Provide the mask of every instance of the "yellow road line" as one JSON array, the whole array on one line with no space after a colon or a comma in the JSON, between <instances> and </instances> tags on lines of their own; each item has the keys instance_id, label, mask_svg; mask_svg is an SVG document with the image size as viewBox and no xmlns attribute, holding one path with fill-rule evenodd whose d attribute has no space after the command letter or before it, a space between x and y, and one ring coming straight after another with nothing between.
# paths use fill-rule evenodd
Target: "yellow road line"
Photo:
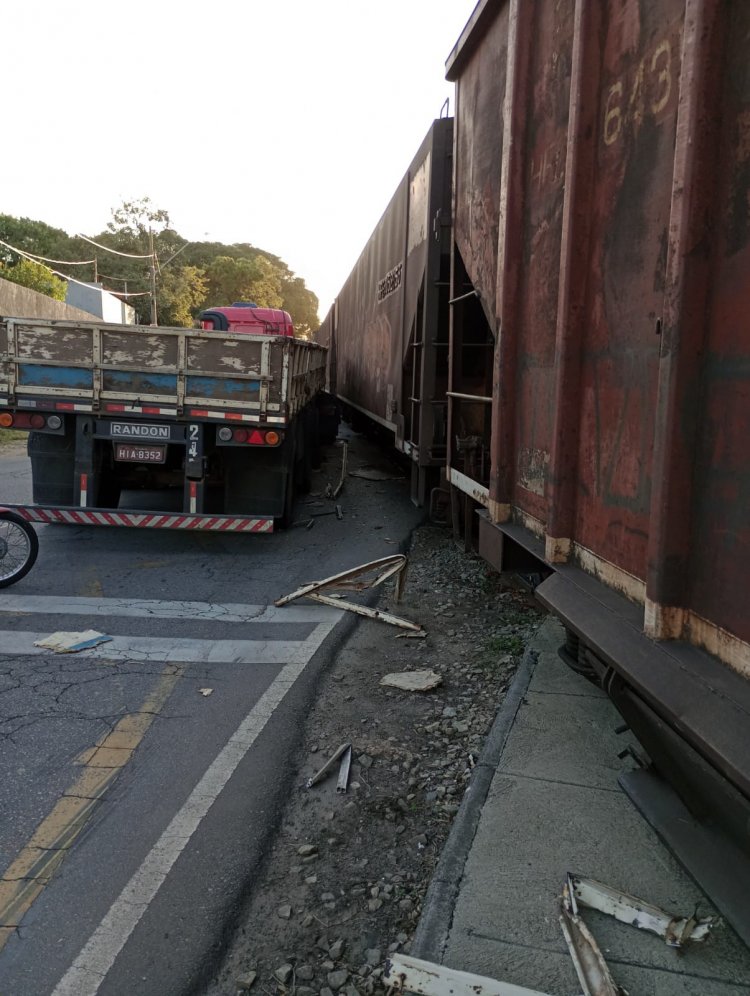
<instances>
[{"instance_id":1,"label":"yellow road line","mask_svg":"<svg viewBox=\"0 0 750 996\"><path fill-rule=\"evenodd\" d=\"M5 872L0 880L0 951L17 928L35 900L53 876L100 803L105 793L127 763L178 682L183 670L169 663L164 669L155 688L144 701L138 712L124 716L108 734L79 758L85 769L58 801Z\"/></svg>"},{"instance_id":2,"label":"yellow road line","mask_svg":"<svg viewBox=\"0 0 750 996\"><path fill-rule=\"evenodd\" d=\"M82 588L79 594L86 597L93 597L98 598L103 597L103 588L101 582L98 578L94 577L87 582Z\"/></svg>"}]
</instances>

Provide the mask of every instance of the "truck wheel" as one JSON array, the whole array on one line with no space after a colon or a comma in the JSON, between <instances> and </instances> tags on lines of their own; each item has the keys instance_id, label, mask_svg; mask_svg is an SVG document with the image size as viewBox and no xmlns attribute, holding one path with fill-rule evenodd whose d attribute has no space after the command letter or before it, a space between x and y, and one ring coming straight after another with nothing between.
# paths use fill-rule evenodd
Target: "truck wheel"
<instances>
[{"instance_id":1,"label":"truck wheel","mask_svg":"<svg viewBox=\"0 0 750 996\"><path fill-rule=\"evenodd\" d=\"M284 510L280 524L283 529L287 529L292 526L294 519L295 489L295 464L292 460L287 476L286 481L284 501Z\"/></svg>"}]
</instances>

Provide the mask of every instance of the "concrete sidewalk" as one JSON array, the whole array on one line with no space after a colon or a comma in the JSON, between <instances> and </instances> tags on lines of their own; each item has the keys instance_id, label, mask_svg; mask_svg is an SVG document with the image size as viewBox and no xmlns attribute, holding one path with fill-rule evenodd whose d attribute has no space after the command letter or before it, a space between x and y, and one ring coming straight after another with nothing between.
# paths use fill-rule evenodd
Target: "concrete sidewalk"
<instances>
[{"instance_id":1,"label":"concrete sidewalk","mask_svg":"<svg viewBox=\"0 0 750 996\"><path fill-rule=\"evenodd\" d=\"M556 620L548 619L539 630L493 729L470 790L465 799L431 885L411 951L413 956L558 996L582 992L558 922L559 899L567 872L593 878L677 914L690 916L698 903L701 916L716 911L620 789L616 777L633 762L617 759L629 739L614 732L623 721L604 693L566 667L556 654L564 634ZM725 922L719 925L705 944L692 944L684 953L668 947L661 939L587 909L582 914L606 958L615 981L635 996L744 996L750 995L750 952Z\"/></svg>"}]
</instances>

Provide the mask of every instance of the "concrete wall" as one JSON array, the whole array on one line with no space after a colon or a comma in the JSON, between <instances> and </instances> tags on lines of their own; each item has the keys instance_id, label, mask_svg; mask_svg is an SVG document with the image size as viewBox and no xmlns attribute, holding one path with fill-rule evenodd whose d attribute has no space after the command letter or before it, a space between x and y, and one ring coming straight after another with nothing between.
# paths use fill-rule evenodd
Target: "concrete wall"
<instances>
[{"instance_id":1,"label":"concrete wall","mask_svg":"<svg viewBox=\"0 0 750 996\"><path fill-rule=\"evenodd\" d=\"M82 320L89 321L96 320L98 316L56 300L41 293L0 278L0 315L7 317L15 317L62 320Z\"/></svg>"}]
</instances>

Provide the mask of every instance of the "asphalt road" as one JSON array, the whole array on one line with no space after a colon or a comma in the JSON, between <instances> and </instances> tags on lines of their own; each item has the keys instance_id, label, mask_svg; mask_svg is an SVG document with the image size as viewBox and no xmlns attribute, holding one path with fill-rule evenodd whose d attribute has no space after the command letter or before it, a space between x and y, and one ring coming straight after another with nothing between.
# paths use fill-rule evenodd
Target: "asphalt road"
<instances>
[{"instance_id":1,"label":"asphalt road","mask_svg":"<svg viewBox=\"0 0 750 996\"><path fill-rule=\"evenodd\" d=\"M0 593L0 772L0 996L173 996L200 991L216 965L293 780L299 734L320 673L352 620L352 615L307 602L274 609L273 600L304 583L395 552L422 515L410 505L406 480L374 481L349 478L340 500L345 516L321 515L312 529L248 536L69 526L39 526L40 554L28 577ZM22 446L0 448L0 503L30 501L30 470ZM36 648L34 642L55 632L93 629L113 638L93 649L65 656ZM383 460L361 439L351 440L349 469ZM338 480L340 452L332 446L317 485ZM298 505L299 518L331 509L331 503L303 504Z\"/></svg>"}]
</instances>

